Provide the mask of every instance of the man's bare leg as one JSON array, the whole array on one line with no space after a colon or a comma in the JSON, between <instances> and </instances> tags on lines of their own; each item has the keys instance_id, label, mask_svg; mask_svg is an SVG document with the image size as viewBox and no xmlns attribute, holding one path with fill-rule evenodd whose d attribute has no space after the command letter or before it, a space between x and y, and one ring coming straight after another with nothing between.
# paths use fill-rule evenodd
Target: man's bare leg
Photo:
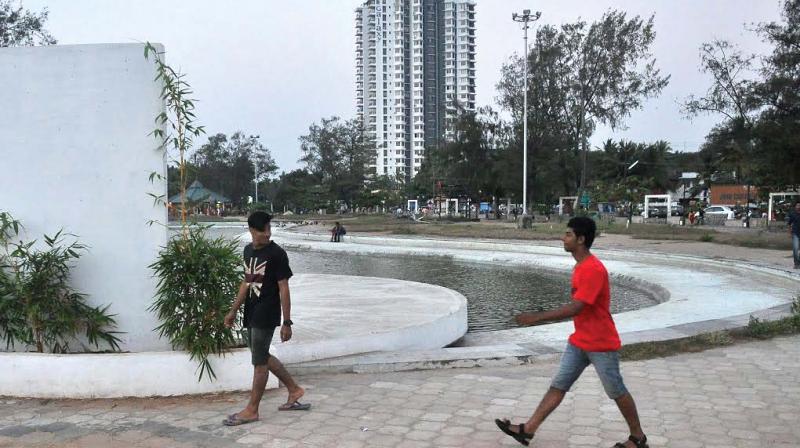
<instances>
[{"instance_id":1,"label":"man's bare leg","mask_svg":"<svg viewBox=\"0 0 800 448\"><path fill-rule=\"evenodd\" d=\"M268 364L254 366L254 370L253 383L249 400L247 406L236 414L242 419L253 419L259 417L259 405L267 383L269 373Z\"/></svg>"},{"instance_id":2,"label":"man's bare leg","mask_svg":"<svg viewBox=\"0 0 800 448\"><path fill-rule=\"evenodd\" d=\"M271 372L288 388L288 395L287 404L291 404L300 399L304 394L304 389L296 384L296 383L280 361L275 356L270 356L267 363L270 372Z\"/></svg>"},{"instance_id":3,"label":"man's bare leg","mask_svg":"<svg viewBox=\"0 0 800 448\"><path fill-rule=\"evenodd\" d=\"M633 398L627 391L625 394L615 400L616 403L620 411L629 427L630 434L639 439L640 439L644 436L635 403ZM627 441L624 446L628 447L635 448L635 444L631 441Z\"/></svg>"},{"instance_id":4,"label":"man's bare leg","mask_svg":"<svg viewBox=\"0 0 800 448\"><path fill-rule=\"evenodd\" d=\"M531 417L524 425L524 433L533 434L537 431L539 427L550 414L554 410L557 408L565 396L566 392L552 387L550 387L542 399ZM512 432L518 432L519 428L515 425L509 428Z\"/></svg>"}]
</instances>

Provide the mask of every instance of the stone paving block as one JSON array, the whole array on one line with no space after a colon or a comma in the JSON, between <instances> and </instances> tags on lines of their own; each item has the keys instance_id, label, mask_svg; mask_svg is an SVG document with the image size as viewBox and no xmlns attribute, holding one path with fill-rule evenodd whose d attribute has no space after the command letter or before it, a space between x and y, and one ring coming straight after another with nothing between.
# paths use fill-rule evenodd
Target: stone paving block
<instances>
[{"instance_id":1,"label":"stone paving block","mask_svg":"<svg viewBox=\"0 0 800 448\"><path fill-rule=\"evenodd\" d=\"M262 403L262 422L231 428L220 425L223 416L240 409L246 394L224 394L213 399L89 400L82 402L67 401L17 400L14 414L0 414L0 445L24 448L43 446L37 437L47 437L60 447L108 446L150 446L189 447L245 446L286 447L460 446L479 447L516 446L513 440L498 431L492 419L506 416L516 423L528 419L546 390L558 360L552 360L548 366L536 365L372 374L319 374L300 377L315 408L308 412L284 413L274 411L285 399L284 393L267 393ZM723 446L730 448L757 446L800 447L800 425L796 424L800 409L800 335L697 353L623 364L623 374L637 401L643 426L653 447ZM537 433L533 447L582 447L609 446L626 438L627 428L614 402L606 397L594 372L589 369ZM25 416L18 422L12 416Z\"/></svg>"}]
</instances>

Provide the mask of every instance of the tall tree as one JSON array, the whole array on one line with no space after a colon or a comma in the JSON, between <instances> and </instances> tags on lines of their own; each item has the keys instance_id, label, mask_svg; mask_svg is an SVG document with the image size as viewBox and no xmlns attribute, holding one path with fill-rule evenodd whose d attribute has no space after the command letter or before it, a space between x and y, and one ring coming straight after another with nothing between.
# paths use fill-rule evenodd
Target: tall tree
<instances>
[{"instance_id":1,"label":"tall tree","mask_svg":"<svg viewBox=\"0 0 800 448\"><path fill-rule=\"evenodd\" d=\"M277 167L268 148L261 143L258 136L250 135L237 131L230 138L222 133L210 136L207 143L201 146L191 157L191 163L197 171L196 178L209 188L227 196L236 204L243 205L245 197L254 195L254 181L261 181L277 172Z\"/></svg>"},{"instance_id":2,"label":"tall tree","mask_svg":"<svg viewBox=\"0 0 800 448\"><path fill-rule=\"evenodd\" d=\"M273 199L274 204L277 210L287 209L296 212L311 210L326 206L327 200L324 193L321 188L320 179L316 176L303 169L297 169L287 173L282 173L276 181L270 183L267 190Z\"/></svg>"},{"instance_id":3,"label":"tall tree","mask_svg":"<svg viewBox=\"0 0 800 448\"><path fill-rule=\"evenodd\" d=\"M652 15L647 21L637 16L629 20L624 12L611 10L605 13L599 21L590 25L582 21L557 27L545 26L538 29L534 47L528 55L531 75L539 79L529 84L529 98L534 98L529 111L529 129L533 129L537 121L551 123L560 121L567 126L564 130L556 128L557 149L563 150L562 143L569 144L574 156L570 160L562 154L558 161L562 165L575 162L580 154L584 168L588 152L587 143L597 124L605 124L614 128L623 127L625 118L634 110L640 108L644 99L657 95L668 84L669 76L662 76L656 66L650 48L655 38ZM515 84L506 77L513 76L513 71L506 71L504 79L498 86L504 106L511 107L514 117L521 117L521 88L517 91L503 87ZM586 185L585 168L572 170L576 173L575 186L579 189ZM540 98L543 104L537 111L536 98ZM550 114L545 121L536 114ZM529 134L536 139L537 129ZM538 133L550 132L539 129Z\"/></svg>"},{"instance_id":4,"label":"tall tree","mask_svg":"<svg viewBox=\"0 0 800 448\"><path fill-rule=\"evenodd\" d=\"M715 40L709 43L703 43L700 48L700 70L712 76L712 82L705 95L701 97L690 95L684 103L684 112L690 117L708 113L721 115L731 121L742 121L742 126L751 127L753 120L751 114L758 106L754 92L757 84L754 80L748 79L747 75L752 73L754 55L745 55L735 46L729 42L722 40Z\"/></svg>"},{"instance_id":5,"label":"tall tree","mask_svg":"<svg viewBox=\"0 0 800 448\"><path fill-rule=\"evenodd\" d=\"M689 96L684 105L684 111L690 118L702 114L716 114L724 117L724 122L716 127L709 135L705 147L717 160L717 166L734 172L736 181L752 183L752 168L757 162L753 157L753 131L756 111L760 106L758 98L755 94L757 82L747 77L753 73L754 55L745 55L735 46L725 40L715 40L700 47L701 71L712 76L712 83L703 97Z\"/></svg>"},{"instance_id":6,"label":"tall tree","mask_svg":"<svg viewBox=\"0 0 800 448\"><path fill-rule=\"evenodd\" d=\"M56 39L44 28L48 18L48 11L45 7L40 13L31 12L25 9L20 5L15 7L11 0L0 0L0 47L28 46L39 45L52 45L57 43Z\"/></svg>"},{"instance_id":7,"label":"tall tree","mask_svg":"<svg viewBox=\"0 0 800 448\"><path fill-rule=\"evenodd\" d=\"M755 130L757 144L755 150L754 159L760 162L754 169L762 184L777 190L800 187L800 0L786 0L783 4L782 23L773 22L759 25L758 31L766 41L774 45L772 53L765 58L762 70L763 81L757 91L768 107L761 115Z\"/></svg>"},{"instance_id":8,"label":"tall tree","mask_svg":"<svg viewBox=\"0 0 800 448\"><path fill-rule=\"evenodd\" d=\"M623 141L615 142L609 140L604 143L602 151L593 152L594 159L592 165L595 171L590 173L592 181L590 183L597 199L639 201L645 191L656 191L665 192L675 187L673 178L674 170L667 161L667 156L671 149L667 142L661 141L650 144ZM628 168L637 161L633 171Z\"/></svg>"},{"instance_id":9,"label":"tall tree","mask_svg":"<svg viewBox=\"0 0 800 448\"><path fill-rule=\"evenodd\" d=\"M528 103L528 160L527 173L529 190L528 195L534 203L538 201L552 202L554 196L574 193L578 155L574 151L576 147L566 111L569 93L562 82L567 66L558 63L564 53L559 42L561 35L556 27L542 27L536 34L534 49L528 56L529 80ZM521 57L514 56L501 68L501 79L497 86L499 105L512 113L513 121L511 136L513 140L503 150L498 161L498 171L506 174L501 177L506 194L516 199L521 199L522 183L521 177L523 160L520 150L523 146L523 97L525 60Z\"/></svg>"},{"instance_id":10,"label":"tall tree","mask_svg":"<svg viewBox=\"0 0 800 448\"><path fill-rule=\"evenodd\" d=\"M323 118L319 124L315 123L309 127L309 133L300 137L302 155L300 159L310 173L318 177L332 199L344 201L351 208L371 173L370 166L374 164L376 154L374 140L370 139L361 122L355 119L345 120L335 116L330 118Z\"/></svg>"},{"instance_id":11,"label":"tall tree","mask_svg":"<svg viewBox=\"0 0 800 448\"><path fill-rule=\"evenodd\" d=\"M453 124L453 137L437 148L429 148L420 170L413 180L415 192L430 197L440 195L451 197L467 197L475 201L482 199L480 195L496 195L496 191L502 187L494 173L494 169L499 147L504 137L503 124L498 115L489 108L481 108L477 111L467 111L461 108Z\"/></svg>"}]
</instances>

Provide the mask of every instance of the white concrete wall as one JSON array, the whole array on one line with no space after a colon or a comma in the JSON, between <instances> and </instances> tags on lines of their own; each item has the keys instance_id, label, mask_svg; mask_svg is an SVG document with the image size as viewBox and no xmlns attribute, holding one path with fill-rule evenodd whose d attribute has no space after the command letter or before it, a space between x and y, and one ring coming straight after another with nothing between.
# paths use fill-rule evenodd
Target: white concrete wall
<instances>
[{"instance_id":1,"label":"white concrete wall","mask_svg":"<svg viewBox=\"0 0 800 448\"><path fill-rule=\"evenodd\" d=\"M238 349L222 358L213 357L212 364L217 380L209 381L206 376L198 382L198 363L191 360L186 352L157 352L110 354L71 354L65 355L30 353L0 353L0 364L8 375L0 384L0 396L34 397L41 398L99 398L167 396L241 390L247 390L251 386L253 371L250 354L246 349ZM278 388L278 379L273 375L269 375L268 388Z\"/></svg>"},{"instance_id":2,"label":"white concrete wall","mask_svg":"<svg viewBox=\"0 0 800 448\"><path fill-rule=\"evenodd\" d=\"M78 235L90 248L74 270L73 284L95 305L111 304L110 312L116 314L124 350L136 351L168 348L167 341L160 341L152 330L158 325L154 315L145 309L152 303L156 283L148 267L167 240L164 227L146 225L149 220L167 221L166 210L155 206L147 193L163 194L166 187L151 184L148 179L149 172L165 173L165 159L150 136L156 115L163 110L152 61L144 60L142 44L110 44L19 48L0 48L0 210L8 211L25 225L28 237L41 239L43 233L52 234L61 228Z\"/></svg>"}]
</instances>

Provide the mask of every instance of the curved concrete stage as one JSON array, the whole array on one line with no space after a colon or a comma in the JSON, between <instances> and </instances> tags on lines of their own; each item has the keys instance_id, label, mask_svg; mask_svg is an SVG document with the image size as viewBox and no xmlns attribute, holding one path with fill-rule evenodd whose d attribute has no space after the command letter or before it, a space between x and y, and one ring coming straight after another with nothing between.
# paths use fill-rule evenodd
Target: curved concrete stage
<instances>
[{"instance_id":1,"label":"curved concrete stage","mask_svg":"<svg viewBox=\"0 0 800 448\"><path fill-rule=\"evenodd\" d=\"M603 250L601 237L595 243L593 250L603 261L612 277L612 294L614 281L632 281L655 286L653 290L660 303L651 307L615 314L614 319L624 343L673 339L716 330L742 326L750 315L769 318L786 313L800 286L800 276L793 272L756 266L736 261L633 251ZM330 244L326 235L308 234L279 230L274 237L283 247L318 251L369 254L387 254L421 256L449 256L456 260L501 265L514 265L539 269L572 270L574 259L560 247L538 245L534 242L520 241L431 239L411 237L345 236L342 243ZM466 334L460 343L465 346L495 346L505 344L524 344L528 347L541 347L540 353L562 352L568 336L574 331L572 321L499 331Z\"/></svg>"},{"instance_id":2,"label":"curved concrete stage","mask_svg":"<svg viewBox=\"0 0 800 448\"><path fill-rule=\"evenodd\" d=\"M466 299L460 293L438 286L397 280L363 277L301 274L291 278L293 339L287 343L281 343L276 331L272 352L285 363L299 363L379 351L414 350L441 348L462 337L467 331ZM103 398L133 396L162 396L203 393L247 389L252 380L252 368L248 349L236 349L224 357L211 360L218 380L197 382L197 365L183 352L153 352L110 354L78 354L62 355L27 353L0 353L0 363L3 367L3 379L0 383L0 396L63 398ZM269 387L278 387L275 378L271 376Z\"/></svg>"}]
</instances>

